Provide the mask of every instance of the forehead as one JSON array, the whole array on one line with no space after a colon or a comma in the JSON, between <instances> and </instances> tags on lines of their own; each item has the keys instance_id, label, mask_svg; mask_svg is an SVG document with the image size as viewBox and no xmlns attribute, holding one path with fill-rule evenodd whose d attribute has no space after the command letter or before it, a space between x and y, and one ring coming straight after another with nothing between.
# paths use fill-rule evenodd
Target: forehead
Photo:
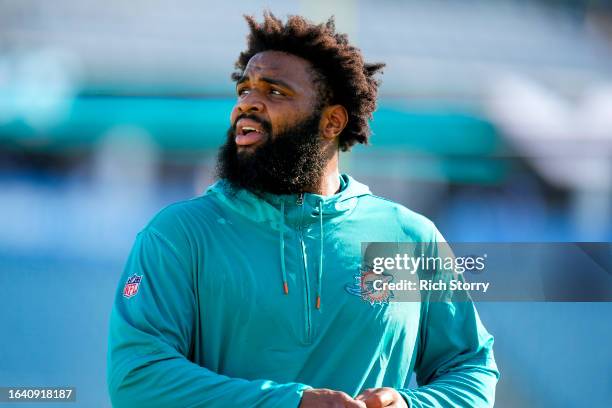
<instances>
[{"instance_id":1,"label":"forehead","mask_svg":"<svg viewBox=\"0 0 612 408\"><path fill-rule=\"evenodd\" d=\"M256 54L250 59L242 76L252 79L258 79L258 77L268 77L276 79L280 79L293 86L306 89L314 86L312 71L312 65L306 60L300 57L280 51L265 51Z\"/></svg>"}]
</instances>

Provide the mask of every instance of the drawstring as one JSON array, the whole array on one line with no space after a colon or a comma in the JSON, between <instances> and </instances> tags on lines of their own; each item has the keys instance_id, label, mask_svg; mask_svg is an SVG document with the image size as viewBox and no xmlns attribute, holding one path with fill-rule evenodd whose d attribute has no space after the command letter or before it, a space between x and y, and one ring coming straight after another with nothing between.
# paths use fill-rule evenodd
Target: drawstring
<instances>
[{"instance_id":1,"label":"drawstring","mask_svg":"<svg viewBox=\"0 0 612 408\"><path fill-rule=\"evenodd\" d=\"M285 264L285 256L284 251L285 253L284 242L284 234L285 224L284 220L285 216L285 212L284 201L281 201L281 215L280 238L280 248L281 268L283 284L283 290L285 295L289 294L288 293L288 287L286 271Z\"/></svg>"},{"instance_id":2,"label":"drawstring","mask_svg":"<svg viewBox=\"0 0 612 408\"><path fill-rule=\"evenodd\" d=\"M322 201L319 201L318 206L320 233L320 247L319 266L317 278L316 299L316 309L320 309L321 305L322 282L323 266L323 250L324 252L323 243L324 236L323 227L323 218ZM285 218L285 202L281 200L281 221L279 235L281 267L283 286L283 291L286 296L288 293L288 286L285 262L285 249L284 240Z\"/></svg>"},{"instance_id":3,"label":"drawstring","mask_svg":"<svg viewBox=\"0 0 612 408\"><path fill-rule=\"evenodd\" d=\"M321 300L321 291L322 287L321 283L323 270L323 218L322 201L319 201L319 206L318 211L319 209L320 233L320 249L319 266L317 284L316 308L320 310Z\"/></svg>"}]
</instances>

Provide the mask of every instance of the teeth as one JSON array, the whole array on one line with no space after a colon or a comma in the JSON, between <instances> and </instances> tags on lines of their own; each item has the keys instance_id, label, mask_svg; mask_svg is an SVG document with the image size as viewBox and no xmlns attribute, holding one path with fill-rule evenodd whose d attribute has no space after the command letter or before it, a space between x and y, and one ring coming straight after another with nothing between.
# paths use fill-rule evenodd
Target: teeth
<instances>
[{"instance_id":1,"label":"teeth","mask_svg":"<svg viewBox=\"0 0 612 408\"><path fill-rule=\"evenodd\" d=\"M255 128L249 127L244 127L242 128L243 132L249 132L253 131L258 132Z\"/></svg>"}]
</instances>

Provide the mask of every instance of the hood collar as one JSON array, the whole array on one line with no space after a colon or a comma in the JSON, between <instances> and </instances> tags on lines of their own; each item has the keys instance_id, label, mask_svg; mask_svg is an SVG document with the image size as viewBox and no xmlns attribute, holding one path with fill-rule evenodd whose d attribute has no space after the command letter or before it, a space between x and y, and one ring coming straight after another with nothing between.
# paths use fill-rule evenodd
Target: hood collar
<instances>
[{"instance_id":1,"label":"hood collar","mask_svg":"<svg viewBox=\"0 0 612 408\"><path fill-rule=\"evenodd\" d=\"M371 195L369 188L346 174L341 174L340 179L340 192L330 196L309 193L282 195L278 195L267 193L257 195L245 189L234 189L227 180L219 180L207 189L206 194L212 194L231 209L256 222L268 222L276 229L280 228L281 208L281 203L284 203L285 217L284 223L293 226L312 223L317 221L319 213L322 209L323 218L335 217L350 212L356 205L359 197L366 195Z\"/></svg>"}]
</instances>

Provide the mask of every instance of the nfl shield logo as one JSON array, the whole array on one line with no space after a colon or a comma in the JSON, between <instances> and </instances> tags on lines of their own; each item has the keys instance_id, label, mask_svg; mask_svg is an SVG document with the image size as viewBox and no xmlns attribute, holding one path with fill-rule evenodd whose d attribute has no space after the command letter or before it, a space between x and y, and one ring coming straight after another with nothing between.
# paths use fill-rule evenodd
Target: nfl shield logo
<instances>
[{"instance_id":1,"label":"nfl shield logo","mask_svg":"<svg viewBox=\"0 0 612 408\"><path fill-rule=\"evenodd\" d=\"M128 278L123 290L123 296L127 298L130 298L136 295L138 291L140 283L143 277L135 274Z\"/></svg>"}]
</instances>

